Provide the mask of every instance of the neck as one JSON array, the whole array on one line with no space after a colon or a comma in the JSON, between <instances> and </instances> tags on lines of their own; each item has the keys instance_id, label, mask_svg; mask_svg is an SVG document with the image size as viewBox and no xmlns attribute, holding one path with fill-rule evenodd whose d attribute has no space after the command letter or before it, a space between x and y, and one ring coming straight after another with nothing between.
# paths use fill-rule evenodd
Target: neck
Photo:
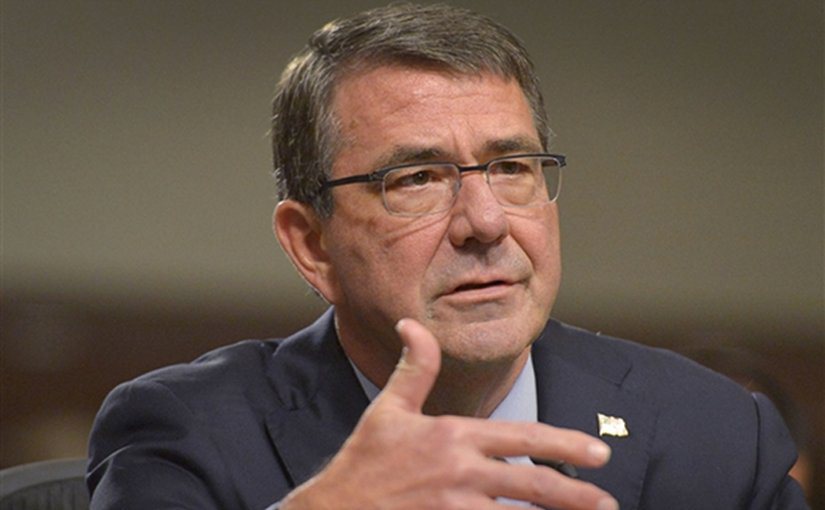
<instances>
[{"instance_id":1,"label":"neck","mask_svg":"<svg viewBox=\"0 0 825 510\"><path fill-rule=\"evenodd\" d=\"M444 357L440 373L422 411L429 415L448 415L469 416L487 418L507 395L521 372L529 356L529 348L520 353L515 359L505 359L480 363ZM400 342L393 346L370 346L351 339L339 332L339 339L346 354L368 380L379 388L383 388L391 376L400 356L401 350Z\"/></svg>"},{"instance_id":2,"label":"neck","mask_svg":"<svg viewBox=\"0 0 825 510\"><path fill-rule=\"evenodd\" d=\"M496 361L480 365L452 359L442 359L442 370L424 408L425 413L431 415L455 415L485 418L489 417L510 391L528 359L529 351L526 350L515 359Z\"/></svg>"}]
</instances>

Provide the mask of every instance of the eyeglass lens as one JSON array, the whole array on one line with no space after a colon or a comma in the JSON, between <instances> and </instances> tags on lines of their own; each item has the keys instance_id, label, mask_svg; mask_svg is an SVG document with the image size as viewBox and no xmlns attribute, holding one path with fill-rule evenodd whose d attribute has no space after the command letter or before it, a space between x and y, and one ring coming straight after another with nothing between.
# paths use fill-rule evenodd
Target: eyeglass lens
<instances>
[{"instance_id":1,"label":"eyeglass lens","mask_svg":"<svg viewBox=\"0 0 825 510\"><path fill-rule=\"evenodd\" d=\"M414 216L442 212L452 207L460 186L461 173L458 166L451 164L423 164L395 169L385 175L383 183L383 195L386 208L391 213ZM560 164L555 158L545 157L525 157L496 160L488 165L487 178L492 191L499 203L504 206L524 207L555 200L560 186Z\"/></svg>"}]
</instances>

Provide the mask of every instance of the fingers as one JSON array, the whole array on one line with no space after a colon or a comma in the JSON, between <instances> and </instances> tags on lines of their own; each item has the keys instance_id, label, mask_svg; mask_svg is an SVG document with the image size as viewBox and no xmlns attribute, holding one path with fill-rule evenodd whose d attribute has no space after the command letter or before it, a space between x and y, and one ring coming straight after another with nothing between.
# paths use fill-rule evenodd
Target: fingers
<instances>
[{"instance_id":1,"label":"fingers","mask_svg":"<svg viewBox=\"0 0 825 510\"><path fill-rule=\"evenodd\" d=\"M527 456L551 460L561 460L582 467L596 468L605 464L610 458L610 449L603 441L579 431L562 429L539 423L491 422L485 420L457 419L468 432L467 436L482 453L489 457ZM382 393L382 400L389 401L400 408L409 412L420 413L438 375L441 357L439 344L430 331L413 319L401 319L395 327L406 349Z\"/></svg>"},{"instance_id":2,"label":"fingers","mask_svg":"<svg viewBox=\"0 0 825 510\"><path fill-rule=\"evenodd\" d=\"M394 502L415 502L398 508L502 508L503 504L494 500L500 496L530 502L549 508L605 510L618 508L613 497L594 485L573 479L545 466L517 466L491 460L496 457L526 456L543 459L564 461L582 467L595 468L604 465L610 457L610 448L600 440L582 432L557 428L540 423L496 422L475 418L451 416L423 416L421 411L437 379L441 364L441 352L439 342L424 326L412 319L403 319L396 324L396 330L404 345L402 357L380 395L375 401L342 451L333 463L339 469L325 471L330 479L341 478L347 483L330 482L331 486L353 486L352 480L359 480L359 470L367 469L361 479L374 480L376 471L393 470L395 483L390 487L365 484L374 489L371 498L378 500L389 496ZM444 504L433 507L431 499L442 494ZM436 445L422 451L421 444Z\"/></svg>"},{"instance_id":3,"label":"fingers","mask_svg":"<svg viewBox=\"0 0 825 510\"><path fill-rule=\"evenodd\" d=\"M382 400L391 400L405 410L419 414L434 384L440 369L441 354L439 345L436 339L423 325L412 319L402 319L396 324L396 329L405 347L402 357L389 380L382 393Z\"/></svg>"},{"instance_id":4,"label":"fingers","mask_svg":"<svg viewBox=\"0 0 825 510\"><path fill-rule=\"evenodd\" d=\"M572 510L618 510L618 504L609 493L590 483L569 478L549 468L538 466L508 464L501 462L491 461L488 465L489 469L494 470L494 474L484 477L487 483L484 491L493 496L499 496L533 503L545 508L562 508Z\"/></svg>"},{"instance_id":5,"label":"fingers","mask_svg":"<svg viewBox=\"0 0 825 510\"><path fill-rule=\"evenodd\" d=\"M496 422L471 422L466 424L470 429L472 440L486 456L497 457L526 456L550 460L561 460L577 466L592 468L602 467L609 460L611 452L609 447L602 441L583 432L553 427L542 423Z\"/></svg>"}]
</instances>

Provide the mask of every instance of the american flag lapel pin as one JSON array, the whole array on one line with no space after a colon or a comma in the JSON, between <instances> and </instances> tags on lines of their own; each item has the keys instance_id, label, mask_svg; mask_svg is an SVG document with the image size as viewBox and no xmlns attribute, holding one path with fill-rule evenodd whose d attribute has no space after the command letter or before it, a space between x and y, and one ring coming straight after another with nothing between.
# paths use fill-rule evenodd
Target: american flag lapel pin
<instances>
[{"instance_id":1,"label":"american flag lapel pin","mask_svg":"<svg viewBox=\"0 0 825 510\"><path fill-rule=\"evenodd\" d=\"M599 428L599 436L625 437L629 436L629 432L623 418L619 417L606 415L601 413L597 413L597 416Z\"/></svg>"}]
</instances>

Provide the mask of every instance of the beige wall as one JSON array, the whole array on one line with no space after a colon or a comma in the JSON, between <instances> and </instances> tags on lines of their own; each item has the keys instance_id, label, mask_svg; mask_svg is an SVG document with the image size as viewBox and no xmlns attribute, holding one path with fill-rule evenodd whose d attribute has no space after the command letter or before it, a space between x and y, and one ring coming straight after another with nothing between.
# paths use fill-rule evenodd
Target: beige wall
<instances>
[{"instance_id":1,"label":"beige wall","mask_svg":"<svg viewBox=\"0 0 825 510\"><path fill-rule=\"evenodd\" d=\"M813 1L606 2L572 1L461 2L502 20L521 35L537 61L557 137L554 149L566 153L570 162L561 199L566 277L557 310L560 317L591 321L594 328L631 315L636 320L700 320L712 325L779 325L808 337L823 327L823 101L822 2ZM313 302L281 254L268 229L273 202L267 139L268 103L279 70L312 30L328 19L379 2L61 1L5 1L3 5L3 293L6 298L23 293L83 296L119 303L139 301L166 308L209 307L278 314L284 303Z\"/></svg>"}]
</instances>

